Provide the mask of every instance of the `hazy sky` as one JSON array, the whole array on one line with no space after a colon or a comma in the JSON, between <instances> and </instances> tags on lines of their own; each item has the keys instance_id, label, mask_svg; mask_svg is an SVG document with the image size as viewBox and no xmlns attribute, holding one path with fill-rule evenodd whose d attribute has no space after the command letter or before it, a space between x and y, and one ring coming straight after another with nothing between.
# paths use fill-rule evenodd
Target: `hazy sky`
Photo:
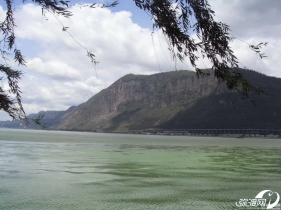
<instances>
[{"instance_id":1,"label":"hazy sky","mask_svg":"<svg viewBox=\"0 0 281 210\"><path fill-rule=\"evenodd\" d=\"M28 115L43 110L64 110L73 105L78 105L86 101L92 96L107 87L119 78L129 73L138 74L150 74L175 70L175 64L171 59L165 40L159 31L152 32L152 21L146 13L136 7L133 0L120 0L120 4L115 9L97 9L79 8L85 2L73 1L77 4L69 9L75 14L69 19L59 17L60 21L64 24L75 39L89 50L95 54L99 63L95 69L86 55L86 51L70 37L67 33L62 31L62 27L59 21L50 13L46 13L46 18L42 17L41 8L33 4L23 4L19 0L15 1L16 10L15 14L17 45L25 56L28 65L24 68L15 66L12 61L9 65L22 69L25 73L24 77L20 82L24 107ZM242 66L258 71L270 76L281 77L281 57L281 23L280 19L281 5L281 0L249 0L245 1L239 0L212 0L208 2L216 13L215 19L229 25L234 36L238 38L231 45ZM263 51L268 57L261 60L258 55L249 49L248 44L257 44L261 42L270 42ZM5 16L5 6L2 0L0 6L0 16L1 22ZM183 64L177 63L177 69L190 69L191 65L187 62ZM198 63L199 67L210 67L209 62L200 60ZM0 120L9 119L5 113L0 111Z\"/></svg>"}]
</instances>

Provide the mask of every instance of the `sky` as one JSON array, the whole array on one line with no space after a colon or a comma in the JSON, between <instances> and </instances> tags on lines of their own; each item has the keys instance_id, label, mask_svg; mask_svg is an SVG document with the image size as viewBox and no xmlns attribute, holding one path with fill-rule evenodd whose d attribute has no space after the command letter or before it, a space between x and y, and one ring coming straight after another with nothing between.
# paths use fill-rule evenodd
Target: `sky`
<instances>
[{"instance_id":1,"label":"sky","mask_svg":"<svg viewBox=\"0 0 281 210\"><path fill-rule=\"evenodd\" d=\"M61 17L55 18L50 12L43 17L39 6L29 3L23 4L18 0L13 3L16 8L15 15L15 20L17 27L15 33L17 39L15 44L22 52L27 62L26 67L17 66L12 60L8 64L24 71L24 76L19 83L22 93L22 100L24 108L27 114L36 113L42 110L65 110L71 106L81 104L100 91L106 88L119 78L127 74L149 74L184 69L193 70L189 62L180 63L172 61L165 39L160 31L152 29L152 21L149 15L136 7L133 0L120 0L117 8L105 9L91 9L80 6L91 1L70 1L76 4L68 9L74 13L72 17L68 19ZM215 20L230 25L231 34L237 38L230 45L242 66L270 76L281 77L280 67L281 63L281 23L280 19L281 5L281 0L249 0L245 1L239 0L209 0L211 7L215 12ZM262 51L268 58L260 59L258 55L249 49L249 44L257 44L261 42L269 42ZM94 53L99 64L93 67L85 49ZM5 18L5 8L4 1L0 2L0 22ZM211 67L210 62L199 58L198 66L202 68ZM4 112L0 110L0 120L10 120L9 116ZM67 27L74 39L62 30L62 24Z\"/></svg>"}]
</instances>

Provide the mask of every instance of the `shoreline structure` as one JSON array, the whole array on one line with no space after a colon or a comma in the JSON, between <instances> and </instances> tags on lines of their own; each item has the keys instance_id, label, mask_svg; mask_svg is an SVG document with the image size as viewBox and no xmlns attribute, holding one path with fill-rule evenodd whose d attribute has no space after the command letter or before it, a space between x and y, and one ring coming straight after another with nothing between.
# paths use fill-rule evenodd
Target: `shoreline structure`
<instances>
[{"instance_id":1,"label":"shoreline structure","mask_svg":"<svg viewBox=\"0 0 281 210\"><path fill-rule=\"evenodd\" d=\"M156 135L187 136L202 136L225 137L233 137L238 138L251 137L255 137L255 138L259 137L264 138L264 137L271 138L281 138L281 130L261 129L169 129L149 128L151 129L137 130L112 131L87 130L71 129L43 129L42 130L57 131L61 131L84 132L102 133L123 134L131 134L152 135ZM22 128L20 129L35 130L41 130L41 129L36 129Z\"/></svg>"},{"instance_id":2,"label":"shoreline structure","mask_svg":"<svg viewBox=\"0 0 281 210\"><path fill-rule=\"evenodd\" d=\"M192 136L212 136L233 137L239 138L250 137L264 137L277 138L281 138L281 130L259 129L145 129L147 130L139 131L129 131L111 132L109 133L138 134L159 135L174 135L179 136L183 135Z\"/></svg>"}]
</instances>

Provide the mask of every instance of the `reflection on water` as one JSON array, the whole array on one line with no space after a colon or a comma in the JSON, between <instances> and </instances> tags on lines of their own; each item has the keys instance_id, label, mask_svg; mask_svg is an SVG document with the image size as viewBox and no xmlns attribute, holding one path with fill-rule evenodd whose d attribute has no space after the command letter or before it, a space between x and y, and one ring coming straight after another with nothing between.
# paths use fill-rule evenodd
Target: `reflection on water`
<instances>
[{"instance_id":1,"label":"reflection on water","mask_svg":"<svg viewBox=\"0 0 281 210\"><path fill-rule=\"evenodd\" d=\"M233 139L198 137L175 137L128 135L119 135L63 132L31 131L8 130L0 129L0 209L121 209L237 209L235 202L243 198L254 198L258 192L267 189L281 193L281 141L272 139Z\"/></svg>"}]
</instances>

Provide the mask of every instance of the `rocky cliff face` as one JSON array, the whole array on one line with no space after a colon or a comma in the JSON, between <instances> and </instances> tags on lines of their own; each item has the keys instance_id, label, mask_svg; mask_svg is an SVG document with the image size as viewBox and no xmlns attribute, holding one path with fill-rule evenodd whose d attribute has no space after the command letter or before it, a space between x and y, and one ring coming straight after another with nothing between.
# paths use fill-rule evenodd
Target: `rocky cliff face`
<instances>
[{"instance_id":1,"label":"rocky cliff face","mask_svg":"<svg viewBox=\"0 0 281 210\"><path fill-rule=\"evenodd\" d=\"M79 106L64 118L57 128L64 129L106 130L139 129L154 127L174 116L179 111L180 107L186 105L199 98L206 97L213 93L220 93L223 89L212 76L206 77L198 78L194 72L186 71L175 71L173 72L163 73L147 76L130 74L123 77L110 86L94 96L85 103Z\"/></svg>"},{"instance_id":2,"label":"rocky cliff face","mask_svg":"<svg viewBox=\"0 0 281 210\"><path fill-rule=\"evenodd\" d=\"M53 111L39 112L46 115L44 122L48 128L56 129L77 130L115 131L134 130L140 130L150 128L185 129L190 128L209 129L213 128L240 129L272 129L281 130L281 78L269 77L253 71L239 69L243 75L251 84L264 90L264 94L260 96L254 93L250 94L251 99L256 100L257 106L253 106L249 100L241 100L241 95L231 91L226 91L225 86L217 82L213 76L197 78L194 72L186 71L176 71L146 76L142 75L127 75L123 77L110 86L77 107L72 107L65 111L57 112ZM22 123L20 120L15 122L0 122L0 126L9 127L20 127ZM29 117L35 117L39 114L36 114Z\"/></svg>"}]
</instances>

